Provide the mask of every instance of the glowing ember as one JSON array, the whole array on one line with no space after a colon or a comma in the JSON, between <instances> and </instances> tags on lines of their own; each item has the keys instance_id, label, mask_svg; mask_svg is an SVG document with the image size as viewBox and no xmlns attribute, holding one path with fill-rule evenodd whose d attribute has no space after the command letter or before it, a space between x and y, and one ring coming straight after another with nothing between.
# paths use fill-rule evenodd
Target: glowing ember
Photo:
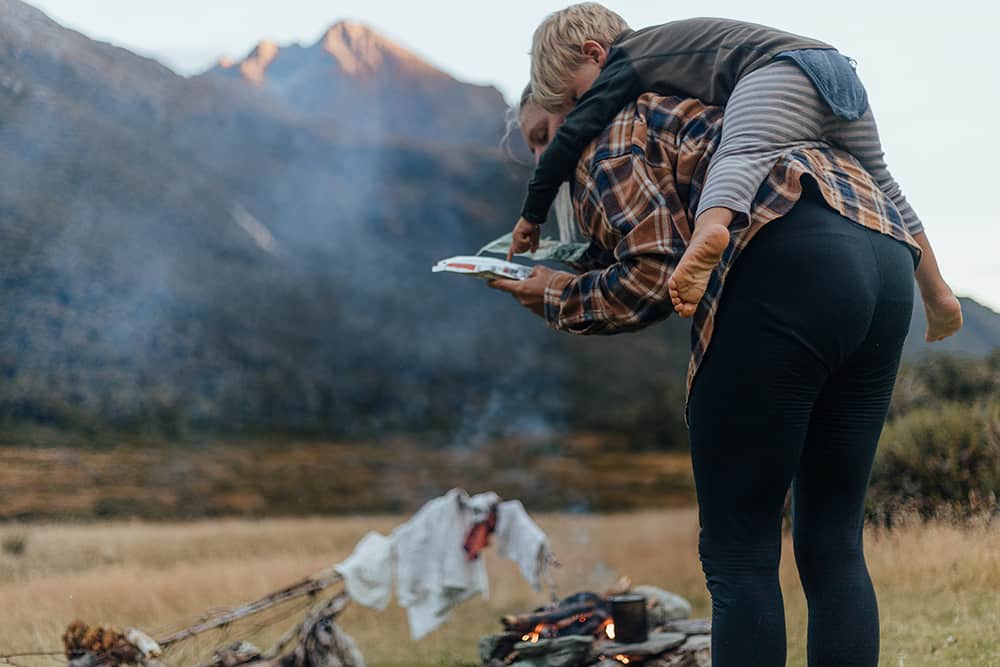
<instances>
[{"instance_id":1,"label":"glowing ember","mask_svg":"<svg viewBox=\"0 0 1000 667\"><path fill-rule=\"evenodd\" d=\"M622 663L623 664L628 664L630 663L630 659L626 656L622 654L614 655L614 659Z\"/></svg>"},{"instance_id":2,"label":"glowing ember","mask_svg":"<svg viewBox=\"0 0 1000 667\"><path fill-rule=\"evenodd\" d=\"M538 623L532 631L522 636L521 640L533 643L537 643L541 635L545 628L545 623Z\"/></svg>"}]
</instances>

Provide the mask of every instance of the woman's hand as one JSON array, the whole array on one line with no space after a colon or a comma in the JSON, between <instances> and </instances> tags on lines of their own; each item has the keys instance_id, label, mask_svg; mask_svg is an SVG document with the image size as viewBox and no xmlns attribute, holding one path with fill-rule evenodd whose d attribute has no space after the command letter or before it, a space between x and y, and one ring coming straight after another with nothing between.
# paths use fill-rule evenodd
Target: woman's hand
<instances>
[{"instance_id":1,"label":"woman's hand","mask_svg":"<svg viewBox=\"0 0 1000 667\"><path fill-rule=\"evenodd\" d=\"M540 225L534 224L521 217L518 221L512 233L512 240L510 248L507 255L507 261L511 261L515 253L529 252L534 252L538 249L540 237Z\"/></svg>"},{"instance_id":2,"label":"woman's hand","mask_svg":"<svg viewBox=\"0 0 1000 667\"><path fill-rule=\"evenodd\" d=\"M492 288L507 292L513 295L519 303L537 315L544 317L544 309L545 303L544 296L547 285L555 274L561 273L540 265L533 268L528 278L521 280L499 279L489 281L488 285Z\"/></svg>"}]
</instances>

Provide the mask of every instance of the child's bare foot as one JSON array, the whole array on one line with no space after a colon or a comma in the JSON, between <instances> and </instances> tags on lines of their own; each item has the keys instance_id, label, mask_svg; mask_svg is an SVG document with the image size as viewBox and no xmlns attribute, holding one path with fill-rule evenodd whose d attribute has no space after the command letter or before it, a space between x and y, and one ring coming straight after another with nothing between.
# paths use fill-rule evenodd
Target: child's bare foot
<instances>
[{"instance_id":1,"label":"child's bare foot","mask_svg":"<svg viewBox=\"0 0 1000 667\"><path fill-rule=\"evenodd\" d=\"M924 300L927 323L927 328L925 338L926 342L934 342L939 341L954 334L962 328L963 320L961 305L957 298L950 291L937 297Z\"/></svg>"},{"instance_id":2,"label":"child's bare foot","mask_svg":"<svg viewBox=\"0 0 1000 667\"><path fill-rule=\"evenodd\" d=\"M668 282L669 291L675 311L685 318L693 316L706 290L712 271L718 264L730 240L729 230L723 225L715 224L708 224L701 227L696 226L690 242Z\"/></svg>"}]
</instances>

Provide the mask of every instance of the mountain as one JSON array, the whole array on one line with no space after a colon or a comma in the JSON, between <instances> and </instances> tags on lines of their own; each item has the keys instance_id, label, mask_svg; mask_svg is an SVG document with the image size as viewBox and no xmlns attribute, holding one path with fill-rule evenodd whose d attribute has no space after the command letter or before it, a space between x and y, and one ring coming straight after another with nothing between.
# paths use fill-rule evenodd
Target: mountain
<instances>
[{"instance_id":1,"label":"mountain","mask_svg":"<svg viewBox=\"0 0 1000 667\"><path fill-rule=\"evenodd\" d=\"M203 78L233 80L269 93L303 115L312 116L341 130L376 139L384 137L404 138L435 144L476 144L489 147L497 147L503 135L506 104L497 88L463 83L362 24L342 20L330 27L316 43L306 46L296 44L284 46L264 40L241 60L224 60L204 74Z\"/></svg>"},{"instance_id":2,"label":"mountain","mask_svg":"<svg viewBox=\"0 0 1000 667\"><path fill-rule=\"evenodd\" d=\"M183 432L264 430L346 436L391 433L436 433L435 442L472 442L492 432L544 431L573 420L584 427L617 424L643 410L635 406L615 414L601 409L624 379L649 364L676 369L645 381L651 405L675 394L684 360L684 325L671 329L678 346L664 347L662 329L636 338L614 370L603 367L616 348L613 342L573 339L548 331L509 298L474 281L429 272L437 258L471 251L507 230L516 215L527 173L489 142L464 144L402 140L391 134L365 138L339 130L244 81L212 76L180 77L158 63L61 27L39 11L16 0L0 0L0 233L0 325L0 423L42 422L60 429L120 429ZM482 127L497 126L504 110L477 111ZM416 66L420 75L451 87L451 80Z\"/></svg>"},{"instance_id":3,"label":"mountain","mask_svg":"<svg viewBox=\"0 0 1000 667\"><path fill-rule=\"evenodd\" d=\"M1000 347L1000 314L969 298L959 298L962 305L964 322L963 327L957 334L942 341L931 343L924 342L924 334L926 330L926 318L918 293L915 297L915 308L904 350L904 358L913 358L932 353L950 353L974 357L985 357Z\"/></svg>"},{"instance_id":4,"label":"mountain","mask_svg":"<svg viewBox=\"0 0 1000 667\"><path fill-rule=\"evenodd\" d=\"M338 23L316 46L257 48L253 60L186 79L153 61L66 29L19 0L0 0L0 379L0 437L25 422L46 424L62 432L153 431L169 435L260 432L368 438L411 433L444 445L475 444L494 434L557 433L568 427L620 434L643 445L683 446L683 374L689 348L687 323L678 319L626 338L588 339L551 332L508 297L469 279L430 273L436 259L470 252L511 228L529 172L505 158L491 137L505 114L488 88L464 85L363 27ZM997 345L998 314L967 304L967 338L954 339L974 355ZM385 98L400 115L428 118L427 123L364 126L366 110ZM466 119L434 120L436 95L450 96Z\"/></svg>"}]
</instances>

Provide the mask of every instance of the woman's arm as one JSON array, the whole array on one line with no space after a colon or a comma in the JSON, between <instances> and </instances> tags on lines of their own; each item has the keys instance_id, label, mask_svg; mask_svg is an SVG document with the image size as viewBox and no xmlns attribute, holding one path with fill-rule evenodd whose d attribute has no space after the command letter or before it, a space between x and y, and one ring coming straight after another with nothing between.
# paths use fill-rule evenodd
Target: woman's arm
<instances>
[{"instance_id":1,"label":"woman's arm","mask_svg":"<svg viewBox=\"0 0 1000 667\"><path fill-rule=\"evenodd\" d=\"M668 291L667 282L684 249L681 229L687 230L686 214L676 197L669 196L673 184L657 182L643 157L631 154L598 162L587 182L579 184L590 194L581 207L581 212L600 245L614 248L615 263L601 270L591 271L575 276L558 272L549 276L544 291L545 318L552 328L582 335L613 334L637 330L668 317L673 310Z\"/></svg>"}]
</instances>

